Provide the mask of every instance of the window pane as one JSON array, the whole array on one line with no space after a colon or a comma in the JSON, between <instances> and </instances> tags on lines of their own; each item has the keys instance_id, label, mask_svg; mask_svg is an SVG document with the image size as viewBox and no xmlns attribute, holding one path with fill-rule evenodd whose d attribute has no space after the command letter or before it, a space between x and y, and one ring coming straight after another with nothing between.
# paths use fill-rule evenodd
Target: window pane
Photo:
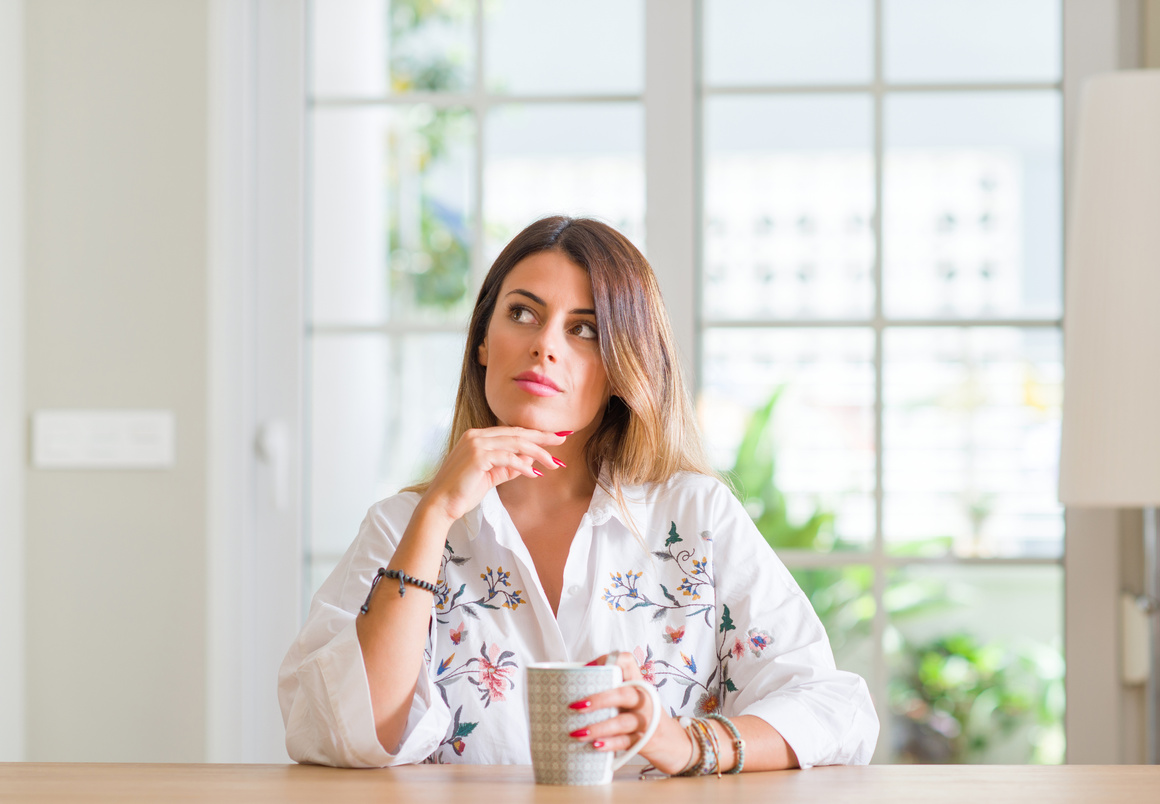
<instances>
[{"instance_id":1,"label":"window pane","mask_svg":"<svg viewBox=\"0 0 1160 804\"><path fill-rule=\"evenodd\" d=\"M705 79L709 86L747 86L781 84L869 83L872 75L873 29L873 2L867 0L707 0L704 7L704 41Z\"/></svg>"},{"instance_id":2,"label":"window pane","mask_svg":"<svg viewBox=\"0 0 1160 804\"><path fill-rule=\"evenodd\" d=\"M439 459L450 423L463 349L462 334L397 336L367 335L315 335L312 344L310 427L310 550L323 558L341 554L356 535L365 512L374 503L423 478Z\"/></svg>"},{"instance_id":3,"label":"window pane","mask_svg":"<svg viewBox=\"0 0 1160 804\"><path fill-rule=\"evenodd\" d=\"M638 103L611 104L570 104L516 105L498 107L489 115L485 140L486 153L484 189L486 262L490 264L509 239L534 220L552 214L597 216L617 228L643 250L645 195L643 148L643 111Z\"/></svg>"},{"instance_id":4,"label":"window pane","mask_svg":"<svg viewBox=\"0 0 1160 804\"><path fill-rule=\"evenodd\" d=\"M893 573L883 599L892 624L885 637L891 669L890 698L894 761L933 763L1056 764L1064 761L1063 568L1058 566L980 567L914 566Z\"/></svg>"},{"instance_id":5,"label":"window pane","mask_svg":"<svg viewBox=\"0 0 1160 804\"><path fill-rule=\"evenodd\" d=\"M824 551L867 547L874 534L873 332L847 329L710 329L705 333L703 361L704 385L700 401L700 419L714 465L725 471L737 470L737 482L752 516L775 547ZM770 406L769 426L761 427L753 413Z\"/></svg>"},{"instance_id":6,"label":"window pane","mask_svg":"<svg viewBox=\"0 0 1160 804\"><path fill-rule=\"evenodd\" d=\"M885 538L894 552L930 555L952 553L963 556L1056 556L1062 553L1063 519L1056 493L1062 386L1061 336L1057 329L966 328L962 329L891 329L885 334L884 443Z\"/></svg>"},{"instance_id":7,"label":"window pane","mask_svg":"<svg viewBox=\"0 0 1160 804\"><path fill-rule=\"evenodd\" d=\"M476 0L442 0L435 2L411 0L315 0L310 3L311 65L313 90L316 95L381 97L393 92L424 91L467 91L474 85Z\"/></svg>"},{"instance_id":8,"label":"window pane","mask_svg":"<svg viewBox=\"0 0 1160 804\"><path fill-rule=\"evenodd\" d=\"M894 95L886 98L884 189L884 298L888 315L903 317L1058 317L1061 311L1061 108L1057 91Z\"/></svg>"},{"instance_id":9,"label":"window pane","mask_svg":"<svg viewBox=\"0 0 1160 804\"><path fill-rule=\"evenodd\" d=\"M569 0L489 0L485 5L485 72L487 89L492 92L507 94L640 94L643 90L644 58L644 0L586 0L582 4Z\"/></svg>"},{"instance_id":10,"label":"window pane","mask_svg":"<svg viewBox=\"0 0 1160 804\"><path fill-rule=\"evenodd\" d=\"M869 96L841 95L835 96L715 97L705 103L705 210L703 300L705 317L713 319L868 317L873 306L874 185L872 105Z\"/></svg>"},{"instance_id":11,"label":"window pane","mask_svg":"<svg viewBox=\"0 0 1160 804\"><path fill-rule=\"evenodd\" d=\"M938 0L886 0L884 8L884 69L887 80L894 82L1053 82L1061 79L1062 28L1060 0Z\"/></svg>"},{"instance_id":12,"label":"window pane","mask_svg":"<svg viewBox=\"0 0 1160 804\"><path fill-rule=\"evenodd\" d=\"M311 203L311 315L316 323L378 323L390 319L460 321L470 305L474 139L473 115L463 110L438 110L426 105L380 108L319 108L314 113Z\"/></svg>"}]
</instances>

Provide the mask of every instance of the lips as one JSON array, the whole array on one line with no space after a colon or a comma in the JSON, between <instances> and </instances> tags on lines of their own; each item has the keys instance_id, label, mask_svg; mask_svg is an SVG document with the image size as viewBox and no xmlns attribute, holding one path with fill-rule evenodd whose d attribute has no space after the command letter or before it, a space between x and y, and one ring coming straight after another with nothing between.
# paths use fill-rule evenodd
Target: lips
<instances>
[{"instance_id":1,"label":"lips","mask_svg":"<svg viewBox=\"0 0 1160 804\"><path fill-rule=\"evenodd\" d=\"M536 396L551 396L562 392L561 388L548 377L537 372L527 371L515 376L514 381L524 390Z\"/></svg>"}]
</instances>

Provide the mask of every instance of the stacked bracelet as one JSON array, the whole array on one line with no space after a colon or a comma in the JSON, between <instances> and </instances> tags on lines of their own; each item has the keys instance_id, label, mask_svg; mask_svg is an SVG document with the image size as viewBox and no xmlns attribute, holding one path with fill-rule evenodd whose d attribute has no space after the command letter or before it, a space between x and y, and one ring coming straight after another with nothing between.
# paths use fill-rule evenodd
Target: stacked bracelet
<instances>
[{"instance_id":1,"label":"stacked bracelet","mask_svg":"<svg viewBox=\"0 0 1160 804\"><path fill-rule=\"evenodd\" d=\"M678 722L686 730L694 744L701 749L698 757L695 752L696 759L692 761L676 775L687 776L697 776L708 775L716 772L719 764L719 751L712 730L704 719L697 718L681 717Z\"/></svg>"},{"instance_id":2,"label":"stacked bracelet","mask_svg":"<svg viewBox=\"0 0 1160 804\"><path fill-rule=\"evenodd\" d=\"M379 568L373 581L365 603L360 607L360 611L364 614L368 613L370 600L376 586L383 577L399 580L399 596L403 597L405 593L405 584L409 584L434 594L438 588L433 584L414 577L398 570L389 570L385 568Z\"/></svg>"},{"instance_id":3,"label":"stacked bracelet","mask_svg":"<svg viewBox=\"0 0 1160 804\"><path fill-rule=\"evenodd\" d=\"M735 726L729 719L715 713L703 718L681 717L678 722L688 733L694 745L693 755L688 764L674 776L701 776L715 774L721 777L721 747L716 731L710 724L710 720L721 722L731 735L736 756L736 761L733 768L726 772L730 774L740 773L743 767L745 744ZM695 749L699 746L700 750L699 755Z\"/></svg>"},{"instance_id":4,"label":"stacked bracelet","mask_svg":"<svg viewBox=\"0 0 1160 804\"><path fill-rule=\"evenodd\" d=\"M745 755L745 743L735 725L727 718L717 713L713 713L706 716L710 719L722 723L730 733L733 739L733 747L736 755L736 759L734 767L725 773L732 774L736 774L741 772L743 767Z\"/></svg>"}]
</instances>

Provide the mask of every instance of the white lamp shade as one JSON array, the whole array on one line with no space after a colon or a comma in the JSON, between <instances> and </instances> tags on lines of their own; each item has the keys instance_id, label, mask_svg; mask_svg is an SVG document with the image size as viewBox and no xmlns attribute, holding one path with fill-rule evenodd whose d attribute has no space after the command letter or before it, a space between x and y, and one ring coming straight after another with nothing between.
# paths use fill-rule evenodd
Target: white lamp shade
<instances>
[{"instance_id":1,"label":"white lamp shade","mask_svg":"<svg viewBox=\"0 0 1160 804\"><path fill-rule=\"evenodd\" d=\"M1119 72L1093 77L1083 88L1068 220L1065 323L1065 372L1059 496L1064 505L1103 507L1143 507L1160 505L1160 70Z\"/></svg>"}]
</instances>

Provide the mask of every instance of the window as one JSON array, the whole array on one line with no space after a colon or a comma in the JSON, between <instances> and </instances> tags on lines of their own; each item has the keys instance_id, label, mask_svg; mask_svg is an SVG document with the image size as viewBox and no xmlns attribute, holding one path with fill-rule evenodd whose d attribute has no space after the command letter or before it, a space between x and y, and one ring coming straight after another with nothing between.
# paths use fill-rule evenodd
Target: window
<instances>
[{"instance_id":1,"label":"window","mask_svg":"<svg viewBox=\"0 0 1160 804\"><path fill-rule=\"evenodd\" d=\"M503 243L530 220L548 213L594 214L617 226L644 249L688 223L700 227L694 314L673 324L697 340L698 409L714 462L734 475L747 507L809 595L829 630L839 664L867 676L883 722L878 761L1063 761L1062 516L1054 489L1061 388L1062 26L1060 1L902 0L707 0L697 5L700 64L699 96L699 221L669 221L645 232L645 174L668 169L644 151L646 2L327 0L309 8L308 182L306 587L312 594L350 542L369 503L418 478L438 459L451 413L466 320L479 280Z\"/></svg>"},{"instance_id":2,"label":"window","mask_svg":"<svg viewBox=\"0 0 1160 804\"><path fill-rule=\"evenodd\" d=\"M308 369L307 587L312 594L346 549L368 505L425 475L441 454L452 411L467 318L482 276L503 245L530 221L551 213L600 215L644 248L643 0L602 0L581 5L530 0L415 2L317 2L310 5L308 259L306 346Z\"/></svg>"}]
</instances>

